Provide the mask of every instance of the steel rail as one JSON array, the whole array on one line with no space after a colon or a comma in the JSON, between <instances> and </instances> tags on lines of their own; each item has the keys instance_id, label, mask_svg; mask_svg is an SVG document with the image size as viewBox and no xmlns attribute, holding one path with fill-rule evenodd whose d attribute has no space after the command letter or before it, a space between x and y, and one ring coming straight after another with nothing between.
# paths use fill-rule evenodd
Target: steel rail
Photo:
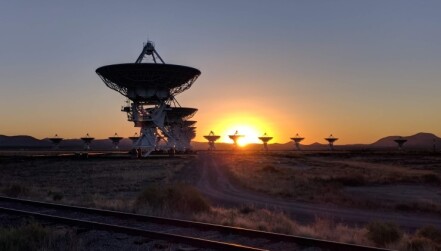
<instances>
[{"instance_id":1,"label":"steel rail","mask_svg":"<svg viewBox=\"0 0 441 251\"><path fill-rule=\"evenodd\" d=\"M129 227L118 225L102 223L94 221L90 221L58 216L27 211L2 207L0 207L0 212L10 213L10 214L31 216L35 218L68 225L77 226L93 229L115 232L123 233L131 235L140 236L171 241L179 243L184 243L189 245L207 248L220 250L243 251L264 251L267 249L261 249L232 243L215 241L211 240L187 236L166 233L146 230L138 228Z\"/></svg>"},{"instance_id":2,"label":"steel rail","mask_svg":"<svg viewBox=\"0 0 441 251\"><path fill-rule=\"evenodd\" d=\"M184 227L208 230L212 230L227 234L231 234L250 237L253 238L262 238L274 241L280 241L294 243L301 246L316 247L327 250L346 251L354 250L367 251L388 251L388 249L352 244L325 240L271 232L228 226L214 224L168 218L137 214L114 211L110 210L90 208L77 206L70 206L61 204L49 203L31 200L13 198L0 196L0 201L15 202L30 205L81 212L115 217L123 219L134 219L140 221L149 222L157 224L166 224Z\"/></svg>"}]
</instances>

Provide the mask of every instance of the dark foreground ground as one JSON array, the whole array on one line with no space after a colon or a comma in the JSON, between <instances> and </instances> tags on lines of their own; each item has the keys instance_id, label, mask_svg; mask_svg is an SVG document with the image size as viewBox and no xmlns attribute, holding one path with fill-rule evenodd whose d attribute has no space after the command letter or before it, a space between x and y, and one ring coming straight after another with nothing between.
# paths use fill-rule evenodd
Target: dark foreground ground
<instances>
[{"instance_id":1,"label":"dark foreground ground","mask_svg":"<svg viewBox=\"0 0 441 251\"><path fill-rule=\"evenodd\" d=\"M404 234L402 240L411 241L417 229L431 225L441 229L441 154L421 152L302 152L271 152L267 154L246 151L209 153L201 151L198 155L179 156L172 158L160 156L148 159L134 159L122 153L101 154L91 155L87 158L67 152L58 155L53 152L17 152L5 151L0 154L0 193L3 195L94 207L191 219L288 233L292 233L363 244L373 244L366 236L366 224L374 222L394 222ZM143 193L152 187L165 187L171 184L187 184L197 189L207 200L211 208L209 212L192 212L180 207L176 209L139 204ZM407 244L399 241L389 247L402 249Z\"/></svg>"}]
</instances>

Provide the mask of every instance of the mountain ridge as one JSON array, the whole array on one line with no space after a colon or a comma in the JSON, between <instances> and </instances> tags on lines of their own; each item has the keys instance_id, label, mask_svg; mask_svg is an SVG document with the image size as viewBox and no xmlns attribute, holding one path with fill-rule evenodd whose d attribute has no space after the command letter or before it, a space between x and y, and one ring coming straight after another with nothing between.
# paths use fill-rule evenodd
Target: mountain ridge
<instances>
[{"instance_id":1,"label":"mountain ridge","mask_svg":"<svg viewBox=\"0 0 441 251\"><path fill-rule=\"evenodd\" d=\"M40 139L27 135L16 135L12 136L0 135L0 148L49 148L53 145L48 138ZM402 138L407 140L403 148L414 149L431 149L434 147L441 150L441 138L432 133L420 132L413 135L401 137ZM401 136L389 136L383 137L370 144L351 144L339 145L337 140L335 147L337 149L371 149L392 148L396 148L397 144L393 141ZM69 149L82 149L84 143L79 139L65 139L60 143L60 148ZM94 149L112 149L112 142L108 139L97 139L92 142L91 147ZM292 150L295 146L293 142L289 142L285 143L276 143L268 144L268 147L272 150ZM308 145L301 145L301 148L305 150L324 150L328 149L328 145L325 143L315 142ZM203 142L193 141L192 145L195 150L204 150L208 149L208 142ZM132 144L130 139L124 138L120 143L120 149L130 149ZM224 143L220 142L216 144L216 149L221 150L227 150L231 149L231 143ZM245 149L252 150L262 150L262 144L249 144L243 148Z\"/></svg>"}]
</instances>

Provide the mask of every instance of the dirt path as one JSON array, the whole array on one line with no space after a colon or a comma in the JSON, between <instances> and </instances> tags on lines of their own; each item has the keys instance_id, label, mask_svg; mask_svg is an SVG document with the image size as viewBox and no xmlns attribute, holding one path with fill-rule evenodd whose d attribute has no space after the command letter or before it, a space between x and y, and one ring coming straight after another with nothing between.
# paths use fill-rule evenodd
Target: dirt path
<instances>
[{"instance_id":1,"label":"dirt path","mask_svg":"<svg viewBox=\"0 0 441 251\"><path fill-rule=\"evenodd\" d=\"M275 198L270 196L241 188L230 182L221 166L219 166L216 160L218 156L207 154L200 154L198 163L201 173L201 177L196 185L199 190L216 204L224 206L231 206L252 205L259 208L265 208L282 211L289 214L297 221L306 223L311 221L316 217L324 217L332 219L337 222L343 222L352 225L365 224L375 220L388 221L392 221L405 228L412 229L427 225L433 225L441 228L441 216L416 213L408 213L365 210L344 208L328 205L298 202L286 199Z\"/></svg>"}]
</instances>

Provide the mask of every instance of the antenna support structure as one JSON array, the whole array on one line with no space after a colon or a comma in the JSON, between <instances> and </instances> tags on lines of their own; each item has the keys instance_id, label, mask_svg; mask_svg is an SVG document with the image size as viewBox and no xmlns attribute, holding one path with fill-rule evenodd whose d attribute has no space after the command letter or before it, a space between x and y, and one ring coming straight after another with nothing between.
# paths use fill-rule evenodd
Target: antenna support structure
<instances>
[{"instance_id":1,"label":"antenna support structure","mask_svg":"<svg viewBox=\"0 0 441 251\"><path fill-rule=\"evenodd\" d=\"M152 41L148 41L143 46L142 51L134 63L107 65L99 68L95 71L108 87L118 92L127 98L126 104L120 109L127 114L128 121L133 122L135 127L140 127L139 138L133 138L133 148L141 151L144 158L154 151L162 150L172 152L176 150L184 152L191 150L191 141L196 135L196 127L192 126L196 121L189 123L189 119L197 112L196 108L181 107L176 99L177 95L189 89L201 73L198 69L182 65L166 64L157 51ZM149 57L154 62L146 62Z\"/></svg>"}]
</instances>

